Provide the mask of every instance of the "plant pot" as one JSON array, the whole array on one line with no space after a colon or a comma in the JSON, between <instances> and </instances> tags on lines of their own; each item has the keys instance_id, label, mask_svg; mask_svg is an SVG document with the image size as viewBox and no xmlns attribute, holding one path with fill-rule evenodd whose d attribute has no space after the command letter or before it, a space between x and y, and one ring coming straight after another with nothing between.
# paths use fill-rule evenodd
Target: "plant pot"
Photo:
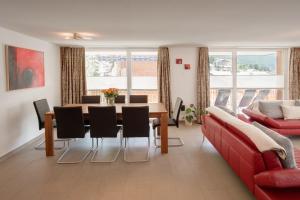
<instances>
[{"instance_id":1,"label":"plant pot","mask_svg":"<svg viewBox=\"0 0 300 200\"><path fill-rule=\"evenodd\" d=\"M185 121L185 125L188 126L192 126L193 123L186 120Z\"/></svg>"}]
</instances>

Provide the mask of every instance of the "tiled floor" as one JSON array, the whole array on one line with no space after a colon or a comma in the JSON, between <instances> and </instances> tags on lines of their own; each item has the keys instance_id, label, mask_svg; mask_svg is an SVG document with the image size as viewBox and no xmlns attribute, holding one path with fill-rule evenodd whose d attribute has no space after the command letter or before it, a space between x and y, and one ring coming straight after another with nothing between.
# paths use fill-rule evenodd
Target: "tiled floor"
<instances>
[{"instance_id":1,"label":"tiled floor","mask_svg":"<svg viewBox=\"0 0 300 200\"><path fill-rule=\"evenodd\" d=\"M200 200L204 199L241 200L254 199L243 184L213 147L206 141L203 146L200 146L202 138L200 130L200 126L196 125L189 127L182 125L179 129L175 128L169 128L170 135L177 135L183 138L185 145L179 148L170 148L168 155L161 155L159 150L155 150L152 143L151 154L151 161L146 163L139 163L129 164L124 162L122 158L123 154L121 153L116 163L104 164L89 163L88 160L82 163L73 165L59 165L55 163L58 156L46 158L43 151L34 150L32 146L20 151L16 155L1 163L0 164L0 200L32 200L39 199L44 200L49 199L96 200L149 200L158 200L162 199L167 200ZM146 144L145 142L133 141L130 146L136 148ZM105 149L113 147L117 144L112 141L105 141ZM300 138L293 138L296 146L300 147ZM89 145L81 145L80 149L88 150ZM139 155L134 156L144 156L145 151L139 151ZM90 142L87 138L82 144L87 144ZM55 152L60 155L62 152ZM73 150L72 154L77 153Z\"/></svg>"}]
</instances>

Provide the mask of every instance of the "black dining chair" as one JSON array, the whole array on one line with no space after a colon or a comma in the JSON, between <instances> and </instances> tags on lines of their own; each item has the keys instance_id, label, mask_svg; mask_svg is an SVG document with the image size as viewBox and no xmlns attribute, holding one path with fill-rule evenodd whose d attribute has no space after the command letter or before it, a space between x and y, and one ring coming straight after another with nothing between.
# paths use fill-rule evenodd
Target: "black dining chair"
<instances>
[{"instance_id":1,"label":"black dining chair","mask_svg":"<svg viewBox=\"0 0 300 200\"><path fill-rule=\"evenodd\" d=\"M99 95L86 95L82 96L82 98L81 103L84 104L100 104L101 100L101 96ZM89 119L84 119L84 124L86 125L90 125Z\"/></svg>"},{"instance_id":2,"label":"black dining chair","mask_svg":"<svg viewBox=\"0 0 300 200\"><path fill-rule=\"evenodd\" d=\"M176 126L178 129L179 125L179 120L180 112L183 102L183 100L179 97L177 97L173 113L171 118L168 119L168 126ZM159 119L154 119L152 125L154 137L154 143L156 147L160 147L162 146L157 144L157 140L158 140L162 139L158 135L160 131L159 130L161 124ZM178 140L179 142L179 144L172 144L168 146L170 147L174 147L183 146L184 144L184 143L180 137L168 137L168 139L174 140Z\"/></svg>"},{"instance_id":3,"label":"black dining chair","mask_svg":"<svg viewBox=\"0 0 300 200\"><path fill-rule=\"evenodd\" d=\"M147 106L141 106L139 107L122 107L123 129L123 138L125 138L125 140L124 161L129 162L144 162L149 161L150 155L150 141L149 134L150 130L149 123L149 107ZM127 152L128 146L127 148L128 139L131 138L136 138L136 137L140 138L143 137L147 137L148 139L148 150L146 159L140 160L129 160L127 157Z\"/></svg>"},{"instance_id":4,"label":"black dining chair","mask_svg":"<svg viewBox=\"0 0 300 200\"><path fill-rule=\"evenodd\" d=\"M125 95L118 95L115 99L115 103L125 103Z\"/></svg>"},{"instance_id":5,"label":"black dining chair","mask_svg":"<svg viewBox=\"0 0 300 200\"><path fill-rule=\"evenodd\" d=\"M95 157L98 152L98 146L99 148L98 139L100 138L102 139L102 143L104 138L117 138L119 132L121 127L117 125L117 121L116 110L115 106L109 106L105 107L88 107L90 123L90 135L92 139L92 151L94 152L91 159L91 162L103 162L107 163L110 162L114 162L117 158L121 150L122 144L122 137L120 134L120 145L119 149L116 154L115 154L111 160L99 161L101 160L95 160ZM94 148L94 138L96 138L96 148Z\"/></svg>"},{"instance_id":6,"label":"black dining chair","mask_svg":"<svg viewBox=\"0 0 300 200\"><path fill-rule=\"evenodd\" d=\"M129 103L148 103L148 96L146 95L130 95L129 99Z\"/></svg>"},{"instance_id":7,"label":"black dining chair","mask_svg":"<svg viewBox=\"0 0 300 200\"><path fill-rule=\"evenodd\" d=\"M85 104L99 104L101 101L101 96L99 95L86 95L82 96L82 103Z\"/></svg>"},{"instance_id":8,"label":"black dining chair","mask_svg":"<svg viewBox=\"0 0 300 200\"><path fill-rule=\"evenodd\" d=\"M45 114L48 112L50 112L50 108L47 99L41 99L33 102L34 108L35 109L38 120L39 131L45 128ZM41 147L45 142L44 138L42 142L41 142L37 145L34 148L38 150L44 150L45 148L46 147ZM55 147L55 149L63 149L65 146L65 140L62 140L56 139L55 142L62 142L63 144L63 146L61 147ZM56 128L56 124L54 119L53 122L53 127Z\"/></svg>"},{"instance_id":9,"label":"black dining chair","mask_svg":"<svg viewBox=\"0 0 300 200\"><path fill-rule=\"evenodd\" d=\"M74 161L62 161L64 157L70 149L70 140L73 139L84 138L86 133L89 131L89 127L85 126L84 123L83 115L82 111L82 107L54 107L54 112L56 121L57 129L57 137L63 139L68 139L67 142L67 147L66 149L57 161L58 164L72 164L79 163L85 160L88 155L89 155L91 151L90 150L86 153L84 155L80 160Z\"/></svg>"},{"instance_id":10,"label":"black dining chair","mask_svg":"<svg viewBox=\"0 0 300 200\"><path fill-rule=\"evenodd\" d=\"M115 99L115 103L118 103L116 104L121 103L125 103L126 96L124 95L118 95ZM117 120L117 124L121 126L122 126L122 119L118 117Z\"/></svg>"}]
</instances>

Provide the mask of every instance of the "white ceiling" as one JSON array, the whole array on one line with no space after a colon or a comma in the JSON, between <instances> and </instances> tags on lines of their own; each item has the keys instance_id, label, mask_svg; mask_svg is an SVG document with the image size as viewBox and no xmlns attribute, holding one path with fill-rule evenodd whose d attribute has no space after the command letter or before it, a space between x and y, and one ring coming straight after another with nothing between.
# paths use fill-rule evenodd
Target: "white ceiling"
<instances>
[{"instance_id":1,"label":"white ceiling","mask_svg":"<svg viewBox=\"0 0 300 200\"><path fill-rule=\"evenodd\" d=\"M300 0L0 0L0 26L58 44L79 44L87 46L129 46L133 47L148 46L188 44L218 46L300 46ZM70 32L88 32L96 35L93 41L83 41L65 40L62 34Z\"/></svg>"}]
</instances>

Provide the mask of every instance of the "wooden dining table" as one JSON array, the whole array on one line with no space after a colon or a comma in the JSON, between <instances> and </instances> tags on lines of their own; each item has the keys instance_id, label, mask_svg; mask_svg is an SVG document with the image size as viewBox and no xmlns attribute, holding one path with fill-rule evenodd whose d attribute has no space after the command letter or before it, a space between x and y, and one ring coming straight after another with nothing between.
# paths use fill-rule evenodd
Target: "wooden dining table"
<instances>
[{"instance_id":1,"label":"wooden dining table","mask_svg":"<svg viewBox=\"0 0 300 200\"><path fill-rule=\"evenodd\" d=\"M116 109L117 117L120 118L122 117L122 107L125 106L135 107L138 106L149 106L149 118L159 118L161 126L160 126L161 148L161 153L164 154L168 153L168 113L165 107L162 103L133 103L127 104L117 103L113 105L117 108ZM53 119L55 119L55 116L53 112L47 112L45 115L45 141L46 149L45 147L46 156L54 156L54 148L53 125ZM82 107L83 114L85 118L88 118L88 107L91 106L112 106L110 105L100 103L102 104L68 104L64 106L67 107L73 107L78 106Z\"/></svg>"}]
</instances>

